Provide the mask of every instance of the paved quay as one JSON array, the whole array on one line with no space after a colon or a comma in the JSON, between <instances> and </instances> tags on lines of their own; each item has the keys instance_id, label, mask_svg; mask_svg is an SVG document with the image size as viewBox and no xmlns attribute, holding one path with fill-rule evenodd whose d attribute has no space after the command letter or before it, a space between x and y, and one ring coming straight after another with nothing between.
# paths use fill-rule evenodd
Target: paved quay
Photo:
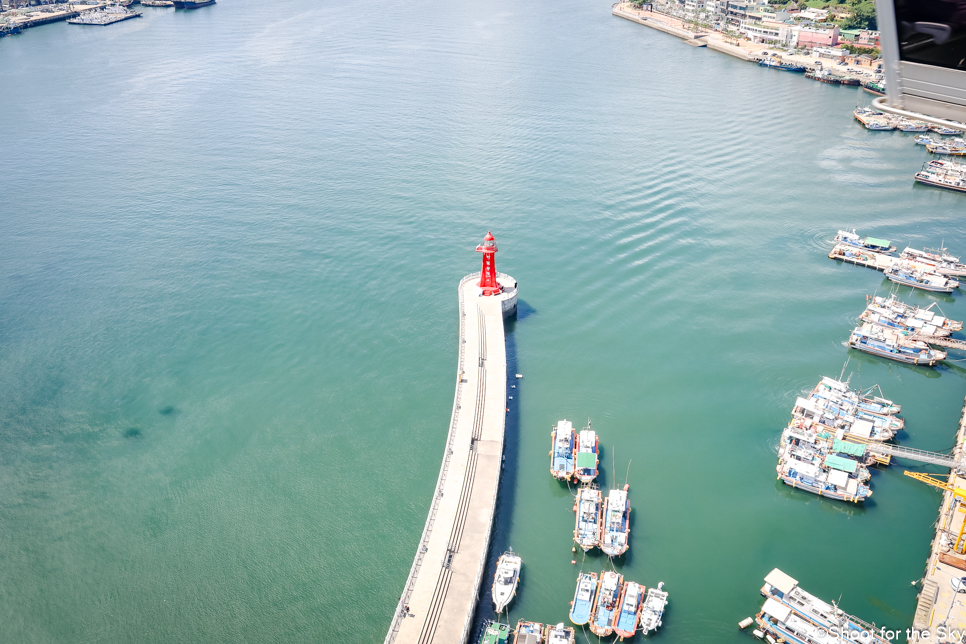
<instances>
[{"instance_id":1,"label":"paved quay","mask_svg":"<svg viewBox=\"0 0 966 644\"><path fill-rule=\"evenodd\" d=\"M951 632L966 633L966 586L958 594L953 587L953 580L966 577L966 555L956 552L956 542L962 530L965 514L962 500L953 491L944 491L930 553L918 598L917 608L908 642L962 641ZM964 404L953 454L957 460L963 457L966 434L966 402ZM954 488L966 489L966 475L957 473L953 470L946 481Z\"/></svg>"},{"instance_id":2,"label":"paved quay","mask_svg":"<svg viewBox=\"0 0 966 644\"><path fill-rule=\"evenodd\" d=\"M411 571L385 641L386 644L450 644L466 642L469 637L487 556L502 466L506 407L506 359L504 329L504 309L516 303L516 281L500 273L497 279L504 288L504 294L482 297L478 272L463 278L459 287L460 330L456 391L450 427L434 497Z\"/></svg>"}]
</instances>

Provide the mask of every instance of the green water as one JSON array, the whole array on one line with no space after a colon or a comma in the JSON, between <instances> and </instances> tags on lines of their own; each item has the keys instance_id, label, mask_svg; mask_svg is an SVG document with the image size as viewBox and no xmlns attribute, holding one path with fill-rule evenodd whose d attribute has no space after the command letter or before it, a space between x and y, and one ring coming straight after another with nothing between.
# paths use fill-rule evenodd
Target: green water
<instances>
[{"instance_id":1,"label":"green water","mask_svg":"<svg viewBox=\"0 0 966 644\"><path fill-rule=\"evenodd\" d=\"M525 559L524 580L510 618L564 622L573 590L571 493L548 476L549 430L558 419L592 420L602 439L604 485L630 483L633 531L622 573L648 586L664 580L671 600L658 640L669 642L747 642L735 624L758 609L762 576L778 565L811 591L890 628L910 626L940 494L892 469L873 474L873 499L864 509L789 490L775 481L776 443L796 396L848 362L854 385L879 385L904 408L902 444L925 449L950 448L966 388L961 364L926 371L848 352L842 345L870 293L889 288L880 273L828 261L829 241L841 226L915 246L938 244L966 252L966 196L913 185L912 176L928 154L905 134L864 132L850 115L866 94L756 67L611 16L607 2L398 3L228 0L194 12L144 8L145 17L100 29L55 23L0 42L0 391L0 642L381 642L410 566L440 465L455 383L458 279L478 266L474 246L490 228L499 242L498 267L521 282L520 314L506 336L512 371L524 374L509 405L506 464L492 551L513 547ZM953 318L966 318L960 298L902 292L907 302L937 302ZM598 571L605 561L592 555L582 567Z\"/></svg>"}]
</instances>

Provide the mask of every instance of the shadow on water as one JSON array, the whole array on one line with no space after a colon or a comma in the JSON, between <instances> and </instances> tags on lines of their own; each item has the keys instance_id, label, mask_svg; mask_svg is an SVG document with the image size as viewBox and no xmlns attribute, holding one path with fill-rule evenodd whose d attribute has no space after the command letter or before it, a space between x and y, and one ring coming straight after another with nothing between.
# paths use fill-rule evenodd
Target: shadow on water
<instances>
[{"instance_id":1,"label":"shadow on water","mask_svg":"<svg viewBox=\"0 0 966 644\"><path fill-rule=\"evenodd\" d=\"M519 300L516 314L505 321L505 345L507 369L507 396L513 395L514 400L508 400L504 439L504 461L501 475L489 553L481 582L479 598L469 641L474 643L479 640L484 622L498 618L493 609L491 587L498 558L512 546L509 542L509 529L515 505L515 498L513 491L516 487L519 458L520 430L519 401L522 394L524 380L515 378L518 366L514 329L520 318L536 311ZM526 581L526 554L523 552L524 562L517 593L523 592ZM516 385L516 389L511 389L511 385Z\"/></svg>"},{"instance_id":2,"label":"shadow on water","mask_svg":"<svg viewBox=\"0 0 966 644\"><path fill-rule=\"evenodd\" d=\"M873 497L867 498L862 505L822 497L805 490L797 489L787 485L780 480L775 480L776 490L783 499L807 505L818 503L820 510L825 513L834 514L844 514L850 516L863 516L871 507L875 507L876 503Z\"/></svg>"}]
</instances>

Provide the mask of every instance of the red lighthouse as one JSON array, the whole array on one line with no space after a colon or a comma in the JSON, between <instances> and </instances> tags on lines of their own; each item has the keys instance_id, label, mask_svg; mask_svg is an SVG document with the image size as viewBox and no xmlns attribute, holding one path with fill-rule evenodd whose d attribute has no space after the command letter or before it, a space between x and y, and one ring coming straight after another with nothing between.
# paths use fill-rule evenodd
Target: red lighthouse
<instances>
[{"instance_id":1,"label":"red lighthouse","mask_svg":"<svg viewBox=\"0 0 966 644\"><path fill-rule=\"evenodd\" d=\"M495 254L498 250L494 238L489 231L484 239L483 244L477 247L475 251L483 253L481 279L478 285L482 288L482 294L485 296L495 295L501 293L502 289L496 278L495 261Z\"/></svg>"}]
</instances>

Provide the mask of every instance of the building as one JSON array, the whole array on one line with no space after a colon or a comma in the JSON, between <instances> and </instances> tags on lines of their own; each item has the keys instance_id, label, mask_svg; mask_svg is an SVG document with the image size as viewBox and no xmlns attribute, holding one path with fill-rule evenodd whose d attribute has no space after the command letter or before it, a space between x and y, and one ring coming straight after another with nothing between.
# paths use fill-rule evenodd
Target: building
<instances>
[{"instance_id":1,"label":"building","mask_svg":"<svg viewBox=\"0 0 966 644\"><path fill-rule=\"evenodd\" d=\"M966 121L966 9L962 0L876 0L877 18L880 31L879 36L884 62L883 69L886 80L886 99L881 107L885 109L913 111L935 118Z\"/></svg>"},{"instance_id":2,"label":"building","mask_svg":"<svg viewBox=\"0 0 966 644\"><path fill-rule=\"evenodd\" d=\"M817 47L812 49L812 57L832 60L836 62L840 62L846 59L848 52L840 48Z\"/></svg>"},{"instance_id":3,"label":"building","mask_svg":"<svg viewBox=\"0 0 966 644\"><path fill-rule=\"evenodd\" d=\"M795 47L797 43L798 28L789 24L768 20L756 21L746 20L739 26L738 31L754 43L767 44L779 44L790 47Z\"/></svg>"},{"instance_id":4,"label":"building","mask_svg":"<svg viewBox=\"0 0 966 644\"><path fill-rule=\"evenodd\" d=\"M828 10L813 8L807 8L799 12L799 17L806 19L813 20L817 22L825 22L828 18L829 12Z\"/></svg>"},{"instance_id":5,"label":"building","mask_svg":"<svg viewBox=\"0 0 966 644\"><path fill-rule=\"evenodd\" d=\"M799 28L798 39L798 46L810 49L817 47L835 47L839 42L839 28L834 25L816 25L814 26L804 26Z\"/></svg>"},{"instance_id":6,"label":"building","mask_svg":"<svg viewBox=\"0 0 966 644\"><path fill-rule=\"evenodd\" d=\"M748 19L749 8L754 11L755 4L742 0L729 0L727 3L727 20L735 24L739 24Z\"/></svg>"}]
</instances>

